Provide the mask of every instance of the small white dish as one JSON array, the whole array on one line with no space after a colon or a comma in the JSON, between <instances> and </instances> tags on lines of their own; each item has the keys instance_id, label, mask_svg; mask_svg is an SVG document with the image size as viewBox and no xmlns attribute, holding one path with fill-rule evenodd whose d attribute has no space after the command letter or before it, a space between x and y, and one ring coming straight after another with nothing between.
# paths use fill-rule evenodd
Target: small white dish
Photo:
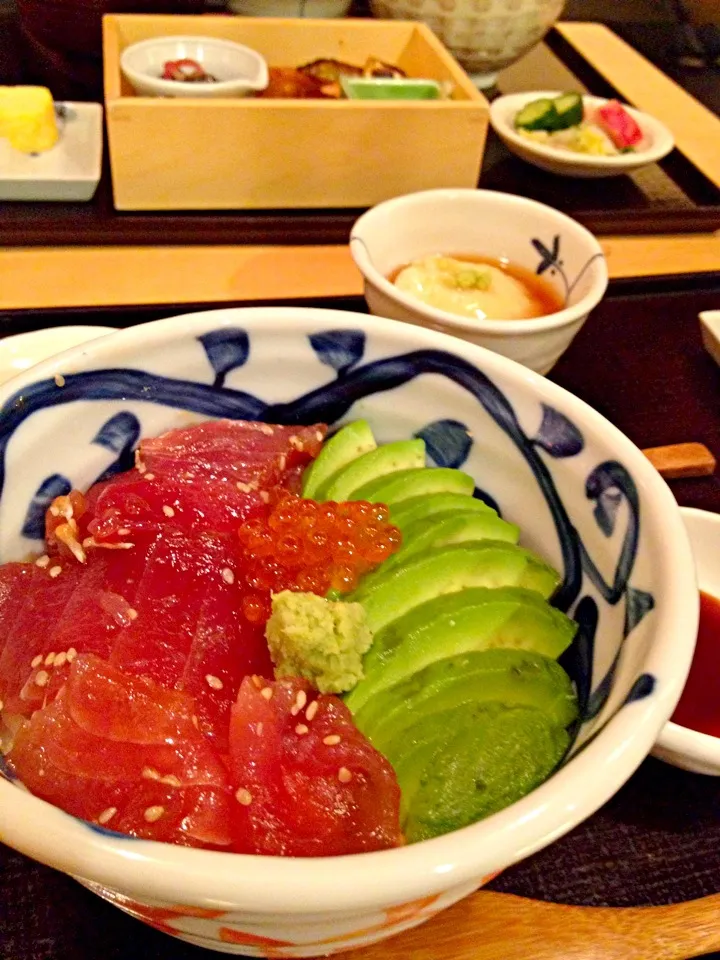
<instances>
[{"instance_id":1,"label":"small white dish","mask_svg":"<svg viewBox=\"0 0 720 960\"><path fill-rule=\"evenodd\" d=\"M720 309L716 310L704 311L699 314L701 329L701 334L704 347L717 363L720 364Z\"/></svg>"},{"instance_id":2,"label":"small white dish","mask_svg":"<svg viewBox=\"0 0 720 960\"><path fill-rule=\"evenodd\" d=\"M268 67L264 58L255 50L228 40L199 36L167 36L154 38L131 45L123 51L120 61L121 70L137 94L141 96L180 98L207 98L242 97L265 89L269 81ZM201 65L206 72L217 78L217 82L186 82L161 79L166 62L190 58Z\"/></svg>"},{"instance_id":3,"label":"small white dish","mask_svg":"<svg viewBox=\"0 0 720 960\"><path fill-rule=\"evenodd\" d=\"M11 335L0 339L0 384L5 383L36 364L70 348L114 332L115 328L99 326L64 326L47 328L20 334Z\"/></svg>"},{"instance_id":4,"label":"small white dish","mask_svg":"<svg viewBox=\"0 0 720 960\"><path fill-rule=\"evenodd\" d=\"M588 230L569 217L548 206L526 198L489 190L447 188L414 193L386 200L362 215L353 226L350 239L351 254L364 279L364 295L372 314L419 325L458 337L513 359L535 371L546 374L566 350L592 310L603 298L608 282L607 265L599 242ZM543 277L558 295L562 308L551 315L521 320L473 319L432 307L398 288L388 277L413 261L432 254L470 254L502 260Z\"/></svg>"},{"instance_id":5,"label":"small white dish","mask_svg":"<svg viewBox=\"0 0 720 960\"><path fill-rule=\"evenodd\" d=\"M701 774L720 776L720 738L701 733L670 721L664 727L652 752L653 756L682 769ZM720 598L720 514L698 509L681 507L680 511L688 534L695 562L699 589L708 594Z\"/></svg>"},{"instance_id":6,"label":"small white dish","mask_svg":"<svg viewBox=\"0 0 720 960\"><path fill-rule=\"evenodd\" d=\"M522 136L515 129L514 122L516 115L526 104L541 98L553 98L561 95L562 91L535 91L507 95L497 98L490 106L490 122L494 130L510 151L525 161L553 174L578 178L597 178L626 174L658 161L671 152L674 147L673 135L666 126L653 117L623 104L628 112L640 126L644 136L643 143L635 152L610 156L599 156L576 153L540 143ZM608 102L605 98L585 95L583 100L585 107L596 108Z\"/></svg>"},{"instance_id":7,"label":"small white dish","mask_svg":"<svg viewBox=\"0 0 720 960\"><path fill-rule=\"evenodd\" d=\"M7 139L0 137L0 201L88 201L92 199L100 179L103 141L102 130L103 107L97 103L67 102L56 105L60 135L58 143L51 149L38 154L26 154L11 147Z\"/></svg>"}]
</instances>

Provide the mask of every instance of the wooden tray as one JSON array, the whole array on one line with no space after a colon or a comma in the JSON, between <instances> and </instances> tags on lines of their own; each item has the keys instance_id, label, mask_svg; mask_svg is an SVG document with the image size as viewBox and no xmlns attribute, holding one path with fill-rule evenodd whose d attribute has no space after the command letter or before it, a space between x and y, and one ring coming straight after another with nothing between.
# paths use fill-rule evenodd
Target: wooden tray
<instances>
[{"instance_id":1,"label":"wooden tray","mask_svg":"<svg viewBox=\"0 0 720 960\"><path fill-rule=\"evenodd\" d=\"M360 209L157 213L119 213L113 208L107 159L100 187L92 204L10 204L0 209L0 243L6 247L60 246L223 245L253 244L284 245L346 244L350 228ZM632 234L705 233L720 229L720 190L678 151L662 162L630 176L603 181L601 192L596 183L552 177L515 159L490 135L480 181L482 186L537 198L567 212L599 235ZM532 65L539 77L565 75L565 82L608 95L623 94L632 101L628 92L616 90L555 30L532 55ZM518 89L532 77L527 58L500 78L505 90ZM684 93L688 103L700 106ZM664 77L648 65L658 78Z\"/></svg>"},{"instance_id":2,"label":"wooden tray","mask_svg":"<svg viewBox=\"0 0 720 960\"><path fill-rule=\"evenodd\" d=\"M125 211L229 210L367 207L398 195L441 186L472 187L478 180L488 126L489 104L425 23L357 18L319 20L225 16L164 16L122 14L103 17L103 45L106 118L115 207ZM119 68L123 51L135 43L170 35L205 35L244 44L264 56L269 65L295 67L321 56L363 65L370 56L398 65L410 76L425 77L452 85L449 98L429 101L390 101L241 98L156 98L136 96Z\"/></svg>"}]
</instances>

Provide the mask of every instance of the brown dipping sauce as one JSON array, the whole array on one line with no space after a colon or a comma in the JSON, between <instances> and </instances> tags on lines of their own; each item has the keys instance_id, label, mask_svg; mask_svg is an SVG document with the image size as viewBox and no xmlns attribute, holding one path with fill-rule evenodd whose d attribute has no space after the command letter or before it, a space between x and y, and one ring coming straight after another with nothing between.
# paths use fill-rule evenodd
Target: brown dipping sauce
<instances>
[{"instance_id":1,"label":"brown dipping sauce","mask_svg":"<svg viewBox=\"0 0 720 960\"><path fill-rule=\"evenodd\" d=\"M530 270L501 259L464 253L445 253L441 255L477 264L491 266L501 270L522 285L533 302L533 315L525 319L531 319L548 316L564 309L563 301L560 295L545 278L534 273ZM393 284L401 271L417 261L412 261L398 267L389 274L387 278Z\"/></svg>"}]
</instances>

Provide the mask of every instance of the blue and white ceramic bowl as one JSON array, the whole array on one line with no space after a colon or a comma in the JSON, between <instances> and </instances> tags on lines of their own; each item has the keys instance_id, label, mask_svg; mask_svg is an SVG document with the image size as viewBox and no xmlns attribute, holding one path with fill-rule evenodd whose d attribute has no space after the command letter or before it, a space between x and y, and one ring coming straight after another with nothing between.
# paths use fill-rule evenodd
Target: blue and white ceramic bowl
<instances>
[{"instance_id":1,"label":"blue and white ceramic bowl","mask_svg":"<svg viewBox=\"0 0 720 960\"><path fill-rule=\"evenodd\" d=\"M115 333L50 359L7 384L0 393L0 552L2 560L18 559L41 548L41 517L49 498L73 486L86 487L107 470L125 466L139 437L198 419L222 416L297 423L367 417L380 441L423 435L434 463L470 470L481 493L523 529L523 541L565 573L557 604L577 618L581 631L563 661L576 683L585 718L572 753L558 772L523 800L480 823L440 838L399 849L335 859L297 860L200 851L122 837L75 819L0 778L1 839L12 847L68 873L122 909L193 943L243 955L314 956L379 940L419 923L473 891L492 875L553 841L593 812L615 792L646 756L677 702L692 658L699 605L691 553L678 509L665 484L634 445L592 409L547 380L498 355L430 330L350 313L308 309L266 308L220 310L161 321Z\"/></svg>"},{"instance_id":2,"label":"blue and white ceramic bowl","mask_svg":"<svg viewBox=\"0 0 720 960\"><path fill-rule=\"evenodd\" d=\"M545 375L567 349L593 309L604 296L609 278L603 250L595 237L575 220L544 204L522 197L495 191L451 188L422 191L384 201L363 214L351 228L350 251L364 278L364 294L372 314L420 325L459 337L499 353ZM472 255L505 261L544 278L558 295L562 309L550 315L524 320L472 319L434 308L399 289L388 277L418 258L438 254L452 256Z\"/></svg>"}]
</instances>

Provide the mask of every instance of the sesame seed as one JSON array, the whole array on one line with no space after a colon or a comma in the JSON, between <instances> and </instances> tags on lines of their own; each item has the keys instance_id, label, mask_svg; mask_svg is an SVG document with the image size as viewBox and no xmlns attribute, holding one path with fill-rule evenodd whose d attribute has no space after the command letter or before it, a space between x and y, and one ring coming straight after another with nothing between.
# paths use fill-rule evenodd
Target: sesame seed
<instances>
[{"instance_id":1,"label":"sesame seed","mask_svg":"<svg viewBox=\"0 0 720 960\"><path fill-rule=\"evenodd\" d=\"M232 570L228 566L222 570L222 577L224 581L228 584L233 584L235 581L235 576Z\"/></svg>"},{"instance_id":2,"label":"sesame seed","mask_svg":"<svg viewBox=\"0 0 720 960\"><path fill-rule=\"evenodd\" d=\"M268 687L264 687L260 692L262 697L268 701L272 699L273 693L272 688Z\"/></svg>"},{"instance_id":3,"label":"sesame seed","mask_svg":"<svg viewBox=\"0 0 720 960\"><path fill-rule=\"evenodd\" d=\"M284 471L286 467L287 462L287 458L285 454L281 454L279 458L279 467L281 471Z\"/></svg>"},{"instance_id":4,"label":"sesame seed","mask_svg":"<svg viewBox=\"0 0 720 960\"><path fill-rule=\"evenodd\" d=\"M296 716L305 706L307 702L307 695L304 690L300 690L297 695L293 706L290 711L292 716Z\"/></svg>"},{"instance_id":5,"label":"sesame seed","mask_svg":"<svg viewBox=\"0 0 720 960\"><path fill-rule=\"evenodd\" d=\"M241 805L245 806L249 806L252 802L253 798L251 793L246 789L241 787L236 791L235 796L237 800Z\"/></svg>"},{"instance_id":6,"label":"sesame seed","mask_svg":"<svg viewBox=\"0 0 720 960\"><path fill-rule=\"evenodd\" d=\"M141 775L144 779L155 780L159 780L160 776L159 772L153 768L149 767L145 767L142 771Z\"/></svg>"},{"instance_id":7,"label":"sesame seed","mask_svg":"<svg viewBox=\"0 0 720 960\"><path fill-rule=\"evenodd\" d=\"M53 665L56 668L62 667L65 663L67 659L67 656L66 652L59 652L55 657Z\"/></svg>"},{"instance_id":8,"label":"sesame seed","mask_svg":"<svg viewBox=\"0 0 720 960\"><path fill-rule=\"evenodd\" d=\"M306 711L306 717L308 721L312 721L318 709L318 704L316 700L311 702Z\"/></svg>"},{"instance_id":9,"label":"sesame seed","mask_svg":"<svg viewBox=\"0 0 720 960\"><path fill-rule=\"evenodd\" d=\"M74 647L70 647L67 652L67 659L71 664L77 655L77 651Z\"/></svg>"},{"instance_id":10,"label":"sesame seed","mask_svg":"<svg viewBox=\"0 0 720 960\"><path fill-rule=\"evenodd\" d=\"M158 782L175 787L179 787L182 785L180 779L173 775L166 775L159 778L161 779Z\"/></svg>"},{"instance_id":11,"label":"sesame seed","mask_svg":"<svg viewBox=\"0 0 720 960\"><path fill-rule=\"evenodd\" d=\"M97 818L99 824L103 825L110 821L117 813L117 808L113 807L109 807L101 812Z\"/></svg>"},{"instance_id":12,"label":"sesame seed","mask_svg":"<svg viewBox=\"0 0 720 960\"><path fill-rule=\"evenodd\" d=\"M330 746L340 743L341 737L336 734L326 736L323 740L323 744Z\"/></svg>"},{"instance_id":13,"label":"sesame seed","mask_svg":"<svg viewBox=\"0 0 720 960\"><path fill-rule=\"evenodd\" d=\"M261 721L259 721L256 726L256 732L258 736L262 735L264 727L264 723Z\"/></svg>"},{"instance_id":14,"label":"sesame seed","mask_svg":"<svg viewBox=\"0 0 720 960\"><path fill-rule=\"evenodd\" d=\"M117 529L117 531L118 535L122 536L126 536L130 535L131 531L130 528L124 527Z\"/></svg>"},{"instance_id":15,"label":"sesame seed","mask_svg":"<svg viewBox=\"0 0 720 960\"><path fill-rule=\"evenodd\" d=\"M199 724L198 719L196 715L192 715L191 717L191 721L192 721L194 727L199 730Z\"/></svg>"},{"instance_id":16,"label":"sesame seed","mask_svg":"<svg viewBox=\"0 0 720 960\"><path fill-rule=\"evenodd\" d=\"M34 562L36 566L42 569L46 568L50 564L50 559L48 555L43 555Z\"/></svg>"},{"instance_id":17,"label":"sesame seed","mask_svg":"<svg viewBox=\"0 0 720 960\"><path fill-rule=\"evenodd\" d=\"M275 433L272 427L266 424L261 424L260 429L262 433L268 436L271 436Z\"/></svg>"},{"instance_id":18,"label":"sesame seed","mask_svg":"<svg viewBox=\"0 0 720 960\"><path fill-rule=\"evenodd\" d=\"M216 676L209 674L205 676L206 683L213 689L218 690L223 690L223 682Z\"/></svg>"},{"instance_id":19,"label":"sesame seed","mask_svg":"<svg viewBox=\"0 0 720 960\"><path fill-rule=\"evenodd\" d=\"M263 490L259 492L259 496L262 502L267 504L269 502L270 496L268 492Z\"/></svg>"},{"instance_id":20,"label":"sesame seed","mask_svg":"<svg viewBox=\"0 0 720 960\"><path fill-rule=\"evenodd\" d=\"M323 434L322 432L318 430L315 434L316 439L318 442L322 442L323 438Z\"/></svg>"},{"instance_id":21,"label":"sesame seed","mask_svg":"<svg viewBox=\"0 0 720 960\"><path fill-rule=\"evenodd\" d=\"M55 659L55 652L51 652L46 655L44 662L45 666L49 666L52 665Z\"/></svg>"},{"instance_id":22,"label":"sesame seed","mask_svg":"<svg viewBox=\"0 0 720 960\"><path fill-rule=\"evenodd\" d=\"M56 506L51 506L49 509L50 514L54 517L58 517L60 515L60 511L58 507Z\"/></svg>"},{"instance_id":23,"label":"sesame seed","mask_svg":"<svg viewBox=\"0 0 720 960\"><path fill-rule=\"evenodd\" d=\"M150 481L155 479L155 475L151 472L147 472L149 473L145 473L144 478L145 480Z\"/></svg>"},{"instance_id":24,"label":"sesame seed","mask_svg":"<svg viewBox=\"0 0 720 960\"><path fill-rule=\"evenodd\" d=\"M309 732L309 728L304 724L298 724L295 728L295 732L299 735L304 735Z\"/></svg>"},{"instance_id":25,"label":"sesame seed","mask_svg":"<svg viewBox=\"0 0 720 960\"><path fill-rule=\"evenodd\" d=\"M338 771L338 780L342 783L348 783L352 778L352 773L347 767L341 766Z\"/></svg>"},{"instance_id":26,"label":"sesame seed","mask_svg":"<svg viewBox=\"0 0 720 960\"><path fill-rule=\"evenodd\" d=\"M64 387L66 382L64 376L61 374L56 374L54 378L55 383L59 387Z\"/></svg>"},{"instance_id":27,"label":"sesame seed","mask_svg":"<svg viewBox=\"0 0 720 960\"><path fill-rule=\"evenodd\" d=\"M57 565L50 568L49 572L50 578L55 578L62 573L62 566Z\"/></svg>"},{"instance_id":28,"label":"sesame seed","mask_svg":"<svg viewBox=\"0 0 720 960\"><path fill-rule=\"evenodd\" d=\"M261 678L256 675L253 675L251 679L254 685L258 690L262 688L263 684Z\"/></svg>"},{"instance_id":29,"label":"sesame seed","mask_svg":"<svg viewBox=\"0 0 720 960\"><path fill-rule=\"evenodd\" d=\"M166 517L171 518L175 516L175 511L170 505L165 505L161 508L163 512Z\"/></svg>"},{"instance_id":30,"label":"sesame seed","mask_svg":"<svg viewBox=\"0 0 720 960\"><path fill-rule=\"evenodd\" d=\"M161 818L164 814L165 810L163 806L151 806L146 808L143 814L145 820L150 823L155 822Z\"/></svg>"},{"instance_id":31,"label":"sesame seed","mask_svg":"<svg viewBox=\"0 0 720 960\"><path fill-rule=\"evenodd\" d=\"M35 683L38 687L42 687L46 686L49 680L49 675L46 671L42 670L37 673L35 679Z\"/></svg>"},{"instance_id":32,"label":"sesame seed","mask_svg":"<svg viewBox=\"0 0 720 960\"><path fill-rule=\"evenodd\" d=\"M4 702L0 699L0 712L3 710L4 706Z\"/></svg>"},{"instance_id":33,"label":"sesame seed","mask_svg":"<svg viewBox=\"0 0 720 960\"><path fill-rule=\"evenodd\" d=\"M43 662L43 658L42 654L38 654L32 659L31 664L31 668L34 669L38 667Z\"/></svg>"},{"instance_id":34,"label":"sesame seed","mask_svg":"<svg viewBox=\"0 0 720 960\"><path fill-rule=\"evenodd\" d=\"M250 493L252 489L251 485L247 483L241 481L237 481L236 486L238 490L244 493Z\"/></svg>"},{"instance_id":35,"label":"sesame seed","mask_svg":"<svg viewBox=\"0 0 720 960\"><path fill-rule=\"evenodd\" d=\"M129 608L126 612L128 619L133 620L137 619L138 615L138 611L133 608Z\"/></svg>"}]
</instances>

